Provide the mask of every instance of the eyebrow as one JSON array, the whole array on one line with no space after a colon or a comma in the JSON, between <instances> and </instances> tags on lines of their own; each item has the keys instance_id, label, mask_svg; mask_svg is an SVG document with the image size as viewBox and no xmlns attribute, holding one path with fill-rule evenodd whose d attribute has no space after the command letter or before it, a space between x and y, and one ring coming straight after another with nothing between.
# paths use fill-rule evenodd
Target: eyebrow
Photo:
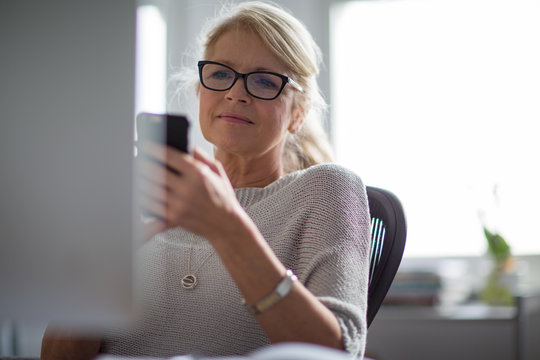
<instances>
[{"instance_id":1,"label":"eyebrow","mask_svg":"<svg viewBox=\"0 0 540 360\"><path fill-rule=\"evenodd\" d=\"M263 67L259 67L247 72L260 72L258 71L266 72L270 72L278 74L282 74L281 72L267 68ZM236 65L230 62L223 59L218 59L216 60L212 60L223 64L229 66L234 69L236 70Z\"/></svg>"}]
</instances>

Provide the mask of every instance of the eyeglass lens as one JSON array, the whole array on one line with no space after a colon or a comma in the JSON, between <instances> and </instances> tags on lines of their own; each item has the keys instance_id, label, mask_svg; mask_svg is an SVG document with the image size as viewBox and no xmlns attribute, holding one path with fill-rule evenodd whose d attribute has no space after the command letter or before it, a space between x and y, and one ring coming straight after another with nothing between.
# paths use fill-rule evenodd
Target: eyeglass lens
<instances>
[{"instance_id":1,"label":"eyeglass lens","mask_svg":"<svg viewBox=\"0 0 540 360\"><path fill-rule=\"evenodd\" d=\"M276 75L259 72L250 73L245 79L247 90L251 95L262 98L270 99L276 97L279 93L283 86L283 79ZM231 87L235 79L235 72L231 69L222 65L216 64L205 64L202 70L202 80L205 86L214 90L225 90Z\"/></svg>"}]
</instances>

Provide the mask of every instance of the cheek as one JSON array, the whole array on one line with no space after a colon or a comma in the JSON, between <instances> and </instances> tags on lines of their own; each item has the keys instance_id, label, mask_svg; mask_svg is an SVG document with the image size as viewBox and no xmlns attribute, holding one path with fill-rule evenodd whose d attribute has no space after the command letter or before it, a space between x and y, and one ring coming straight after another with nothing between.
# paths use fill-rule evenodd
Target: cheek
<instances>
[{"instance_id":1,"label":"cheek","mask_svg":"<svg viewBox=\"0 0 540 360\"><path fill-rule=\"evenodd\" d=\"M265 123L267 125L260 129L260 139L265 139L265 142L269 141L274 145L284 141L287 135L289 126L291 119L290 112L290 108L286 106L281 106L286 104L280 104L280 106L274 106L271 108L260 109L266 114Z\"/></svg>"},{"instance_id":2,"label":"cheek","mask_svg":"<svg viewBox=\"0 0 540 360\"><path fill-rule=\"evenodd\" d=\"M293 104L292 99L285 98L279 105L278 109L276 109L279 118L277 119L276 126L278 125L282 132L287 132L291 124L294 120Z\"/></svg>"},{"instance_id":3,"label":"cheek","mask_svg":"<svg viewBox=\"0 0 540 360\"><path fill-rule=\"evenodd\" d=\"M265 128L273 133L282 132L283 128L287 127L286 125L288 117L285 105L280 103L268 103L258 109L258 112L264 120Z\"/></svg>"},{"instance_id":4,"label":"cheek","mask_svg":"<svg viewBox=\"0 0 540 360\"><path fill-rule=\"evenodd\" d=\"M199 102L199 125L204 136L208 128L211 116L211 112L213 107L212 104L212 97L204 90L206 89L201 89L198 94Z\"/></svg>"},{"instance_id":5,"label":"cheek","mask_svg":"<svg viewBox=\"0 0 540 360\"><path fill-rule=\"evenodd\" d=\"M211 113L215 107L216 104L219 100L217 96L215 96L219 93L213 92L208 91L210 90L204 89L199 90L199 116L201 121L206 120L211 116Z\"/></svg>"},{"instance_id":6,"label":"cheek","mask_svg":"<svg viewBox=\"0 0 540 360\"><path fill-rule=\"evenodd\" d=\"M208 94L204 89L200 89L198 93L199 105L199 107L201 114L204 110L205 112L208 107L209 101L210 100Z\"/></svg>"}]
</instances>

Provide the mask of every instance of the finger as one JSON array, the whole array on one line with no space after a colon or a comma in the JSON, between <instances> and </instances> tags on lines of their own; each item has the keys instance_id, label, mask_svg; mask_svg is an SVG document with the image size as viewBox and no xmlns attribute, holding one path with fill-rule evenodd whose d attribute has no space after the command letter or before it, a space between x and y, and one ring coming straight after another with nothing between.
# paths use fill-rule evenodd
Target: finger
<instances>
[{"instance_id":1,"label":"finger","mask_svg":"<svg viewBox=\"0 0 540 360\"><path fill-rule=\"evenodd\" d=\"M138 188L140 193L153 199L161 202L165 202L167 195L167 191L165 187L156 184L144 178L140 178L138 181Z\"/></svg>"},{"instance_id":2,"label":"finger","mask_svg":"<svg viewBox=\"0 0 540 360\"><path fill-rule=\"evenodd\" d=\"M219 160L216 160L209 157L206 153L201 150L197 148L194 148L194 157L199 160L203 162L209 167L217 174L224 178L229 179L227 174L222 164Z\"/></svg>"},{"instance_id":3,"label":"finger","mask_svg":"<svg viewBox=\"0 0 540 360\"><path fill-rule=\"evenodd\" d=\"M166 146L162 145L162 144L146 140L143 140L137 143L137 147L138 151L142 154L150 157L161 162L165 162L166 158Z\"/></svg>"},{"instance_id":4,"label":"finger","mask_svg":"<svg viewBox=\"0 0 540 360\"><path fill-rule=\"evenodd\" d=\"M166 186L166 177L167 173L166 169L163 165L158 163L153 160L149 160L146 158L142 157L137 160L136 172L138 180L145 180L157 185Z\"/></svg>"},{"instance_id":5,"label":"finger","mask_svg":"<svg viewBox=\"0 0 540 360\"><path fill-rule=\"evenodd\" d=\"M167 214L167 208L165 203L159 201L147 196L143 196L139 198L140 206L145 212L149 212L151 215L161 219L165 219Z\"/></svg>"},{"instance_id":6,"label":"finger","mask_svg":"<svg viewBox=\"0 0 540 360\"><path fill-rule=\"evenodd\" d=\"M219 173L219 169L216 165L216 161L210 158L210 156L203 151L203 150L196 147L193 150L193 156L196 160L200 161L212 169L215 173Z\"/></svg>"},{"instance_id":7,"label":"finger","mask_svg":"<svg viewBox=\"0 0 540 360\"><path fill-rule=\"evenodd\" d=\"M192 174L198 170L197 163L193 157L193 156L177 150L171 147L165 146L151 142L145 141L140 144L141 151L145 154L164 164L167 168L170 171L177 174L187 175Z\"/></svg>"},{"instance_id":8,"label":"finger","mask_svg":"<svg viewBox=\"0 0 540 360\"><path fill-rule=\"evenodd\" d=\"M145 154L140 154L136 159L136 169L139 173L144 174L161 174L164 170L164 164L158 161L152 157Z\"/></svg>"},{"instance_id":9,"label":"finger","mask_svg":"<svg viewBox=\"0 0 540 360\"><path fill-rule=\"evenodd\" d=\"M174 173L180 173L180 170L184 165L181 164L189 164L189 161L186 162L186 156L190 157L190 156L171 147L162 145L162 144L145 140L140 142L138 146L141 152L142 158L146 157L155 162L159 163L163 165L170 171Z\"/></svg>"},{"instance_id":10,"label":"finger","mask_svg":"<svg viewBox=\"0 0 540 360\"><path fill-rule=\"evenodd\" d=\"M145 179L157 185L164 187L167 191L171 191L179 186L183 179L183 177L177 171L162 163L158 162L151 157L147 157L143 154L138 160L137 169L137 174L140 179Z\"/></svg>"},{"instance_id":11,"label":"finger","mask_svg":"<svg viewBox=\"0 0 540 360\"><path fill-rule=\"evenodd\" d=\"M222 176L224 178L230 181L228 175L225 170L221 162L219 161L217 161L216 164L216 166L218 170L218 174Z\"/></svg>"}]
</instances>

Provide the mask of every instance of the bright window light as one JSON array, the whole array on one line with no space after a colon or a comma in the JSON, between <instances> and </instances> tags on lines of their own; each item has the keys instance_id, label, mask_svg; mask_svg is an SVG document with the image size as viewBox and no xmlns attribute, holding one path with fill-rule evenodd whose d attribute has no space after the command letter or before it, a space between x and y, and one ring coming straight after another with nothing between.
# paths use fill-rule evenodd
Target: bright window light
<instances>
[{"instance_id":1,"label":"bright window light","mask_svg":"<svg viewBox=\"0 0 540 360\"><path fill-rule=\"evenodd\" d=\"M166 72L167 36L166 23L160 11L156 6L150 5L142 5L137 8L137 30L136 37L137 41L136 52L136 113L143 111L157 113L161 113L165 112L166 104Z\"/></svg>"},{"instance_id":2,"label":"bright window light","mask_svg":"<svg viewBox=\"0 0 540 360\"><path fill-rule=\"evenodd\" d=\"M333 137L338 162L356 171L368 185L386 188L396 193L405 207L408 223L408 240L405 256L455 256L484 254L487 246L482 231L482 219L489 228L504 235L516 254L540 253L540 160L539 122L540 111L540 2L536 0L396 0L343 2L332 7L331 28L331 52Z\"/></svg>"}]
</instances>

